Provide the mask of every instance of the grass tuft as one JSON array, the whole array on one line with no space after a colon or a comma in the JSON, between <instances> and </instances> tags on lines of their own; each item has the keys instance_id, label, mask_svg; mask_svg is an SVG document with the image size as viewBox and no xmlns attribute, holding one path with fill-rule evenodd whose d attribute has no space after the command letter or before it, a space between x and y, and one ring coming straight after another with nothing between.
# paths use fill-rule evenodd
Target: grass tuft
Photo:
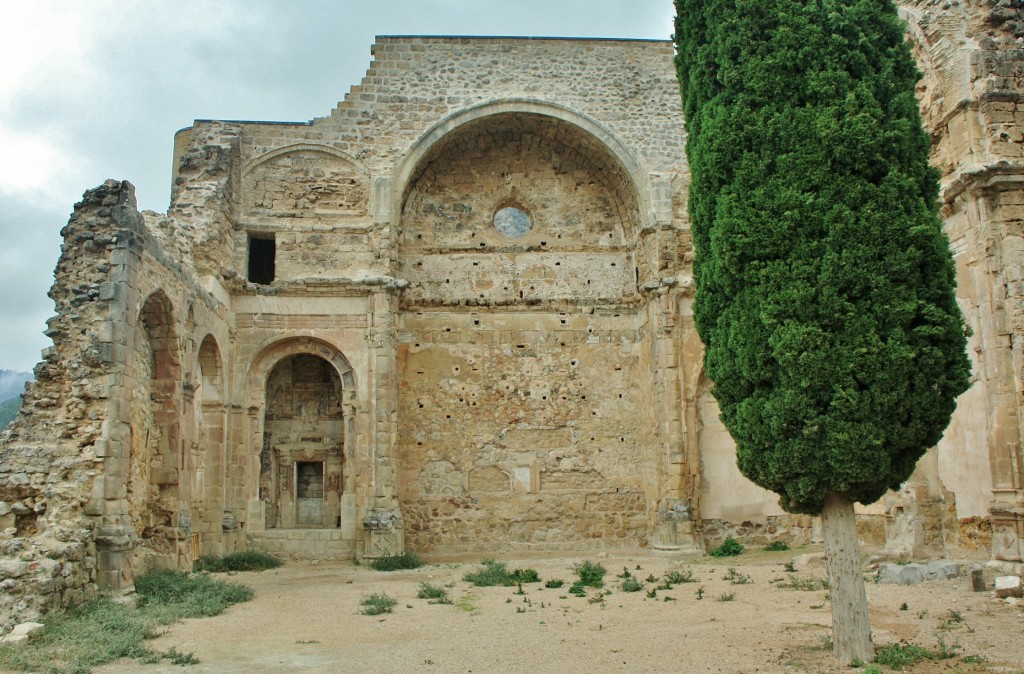
<instances>
[{"instance_id":1,"label":"grass tuft","mask_svg":"<svg viewBox=\"0 0 1024 674\"><path fill-rule=\"evenodd\" d=\"M490 586L510 586L525 583L540 582L540 578L536 570L531 568L508 570L506 563L486 558L479 569L464 574L463 579L477 586L485 587Z\"/></svg>"},{"instance_id":2,"label":"grass tuft","mask_svg":"<svg viewBox=\"0 0 1024 674\"><path fill-rule=\"evenodd\" d=\"M419 556L412 552L403 552L395 555L385 555L373 559L370 563L370 567L377 571L390 571L415 569L424 565Z\"/></svg>"},{"instance_id":3,"label":"grass tuft","mask_svg":"<svg viewBox=\"0 0 1024 674\"><path fill-rule=\"evenodd\" d=\"M233 572L260 571L280 567L283 562L278 558L260 551L243 551L221 556L203 556L198 565L198 570L210 572Z\"/></svg>"},{"instance_id":4,"label":"grass tuft","mask_svg":"<svg viewBox=\"0 0 1024 674\"><path fill-rule=\"evenodd\" d=\"M637 592L643 590L645 586L643 582L638 579L634 576L631 575L623 581L621 585L622 592Z\"/></svg>"},{"instance_id":5,"label":"grass tuft","mask_svg":"<svg viewBox=\"0 0 1024 674\"><path fill-rule=\"evenodd\" d=\"M362 608L361 613L365 615L377 615L385 613L392 613L394 608L397 604L397 600L382 592L376 592L365 596L359 601Z\"/></svg>"},{"instance_id":6,"label":"grass tuft","mask_svg":"<svg viewBox=\"0 0 1024 674\"><path fill-rule=\"evenodd\" d=\"M583 586L597 588L603 587L603 578L606 573L606 569L603 565L586 560L580 563L575 564L573 568Z\"/></svg>"},{"instance_id":7,"label":"grass tuft","mask_svg":"<svg viewBox=\"0 0 1024 674\"><path fill-rule=\"evenodd\" d=\"M732 556L737 556L743 553L744 547L731 536L726 538L722 544L709 551L710 555L717 558Z\"/></svg>"},{"instance_id":8,"label":"grass tuft","mask_svg":"<svg viewBox=\"0 0 1024 674\"><path fill-rule=\"evenodd\" d=\"M194 664L198 662L191 653L182 653L174 649L159 651L143 646L145 640L156 636L158 627L175 622L183 618L215 616L231 604L249 600L253 594L251 588L214 579L206 575L165 570L147 573L136 578L137 601L135 607L117 603L106 597L97 598L68 611L51 614L43 628L32 635L27 643L19 648L0 646L0 669L24 671L43 671L55 674L85 674L95 667L122 658L131 658L143 663L156 663L166 659L174 664Z\"/></svg>"}]
</instances>

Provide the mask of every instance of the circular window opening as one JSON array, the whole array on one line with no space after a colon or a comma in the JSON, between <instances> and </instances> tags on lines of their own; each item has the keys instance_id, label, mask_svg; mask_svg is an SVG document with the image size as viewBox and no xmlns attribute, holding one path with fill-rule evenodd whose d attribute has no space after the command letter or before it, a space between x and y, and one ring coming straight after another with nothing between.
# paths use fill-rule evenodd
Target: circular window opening
<instances>
[{"instance_id":1,"label":"circular window opening","mask_svg":"<svg viewBox=\"0 0 1024 674\"><path fill-rule=\"evenodd\" d=\"M514 207L505 207L500 209L494 214L493 221L494 227L502 234L508 237L513 238L521 236L527 232L532 228L532 224L529 215L522 210Z\"/></svg>"}]
</instances>

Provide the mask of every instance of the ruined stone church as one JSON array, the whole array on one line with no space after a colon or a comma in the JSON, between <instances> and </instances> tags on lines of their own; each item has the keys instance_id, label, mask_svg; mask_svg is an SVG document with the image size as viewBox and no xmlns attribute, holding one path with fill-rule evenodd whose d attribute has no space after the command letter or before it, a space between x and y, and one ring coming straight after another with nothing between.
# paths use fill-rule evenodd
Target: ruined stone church
<instances>
[{"instance_id":1,"label":"ruined stone church","mask_svg":"<svg viewBox=\"0 0 1024 674\"><path fill-rule=\"evenodd\" d=\"M175 136L171 205L166 214L138 213L131 184L112 180L87 192L68 222L51 295L57 310L46 331L51 338L18 418L0 439L0 621L131 586L136 573L152 567L190 568L197 556L255 548L297 559L358 559L409 550L428 555L631 549L697 552L729 535L754 544L780 539L800 544L815 537L813 518L784 514L775 497L742 478L701 365L702 348L694 328L684 124L669 41L381 36L366 75L329 114L306 123L199 120ZM1024 554L1024 464L1021 453L1024 358L1024 17L1007 2L902 0L901 7L921 69L920 102L942 178L942 213L955 255L961 306L970 327L974 377L941 444L928 453L905 488L859 510L862 538L896 555L956 555L1021 561Z\"/></svg>"}]
</instances>

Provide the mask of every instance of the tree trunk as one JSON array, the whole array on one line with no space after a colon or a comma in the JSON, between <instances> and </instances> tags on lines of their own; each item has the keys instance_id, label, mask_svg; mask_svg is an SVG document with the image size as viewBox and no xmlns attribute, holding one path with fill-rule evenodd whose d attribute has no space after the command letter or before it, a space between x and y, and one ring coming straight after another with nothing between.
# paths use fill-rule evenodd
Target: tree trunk
<instances>
[{"instance_id":1,"label":"tree trunk","mask_svg":"<svg viewBox=\"0 0 1024 674\"><path fill-rule=\"evenodd\" d=\"M857 659L863 662L874 661L874 649L872 641L864 580L861 565L853 503L845 497L835 493L827 495L821 515L830 586L833 624L832 632L835 655L842 661L847 663Z\"/></svg>"}]
</instances>

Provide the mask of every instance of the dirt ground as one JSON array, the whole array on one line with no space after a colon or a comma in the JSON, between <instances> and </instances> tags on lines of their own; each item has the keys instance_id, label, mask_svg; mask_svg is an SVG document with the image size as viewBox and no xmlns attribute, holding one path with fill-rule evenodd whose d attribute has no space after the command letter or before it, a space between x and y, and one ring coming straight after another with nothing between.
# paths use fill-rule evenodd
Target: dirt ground
<instances>
[{"instance_id":1,"label":"dirt ground","mask_svg":"<svg viewBox=\"0 0 1024 674\"><path fill-rule=\"evenodd\" d=\"M429 564L417 570L386 573L350 563L291 563L277 570L236 574L233 579L255 588L255 598L217 617L176 623L149 646L194 653L200 664L184 668L170 664L144 665L128 660L94 670L103 674L172 672L176 674L302 672L642 672L803 673L864 671L838 663L825 647L830 634L830 608L825 590L784 589L793 577L808 582L827 577L821 562L799 566L794 574L783 567L803 550L779 553L754 552L723 560L708 558L669 559L642 555L594 555L584 558L533 557L509 560L509 568L532 567L545 579L566 580L562 589L545 588L542 582L516 587L472 587L462 576L478 567L477 560ZM992 592L972 593L966 577L909 587L868 583L868 593L875 644L882 645L903 640L938 651L940 640L959 654L955 658L919 663L911 672L1024 672L1024 608L994 598ZM692 569L696 582L675 585L671 590L623 592L618 574L627 568L640 579L663 576L670 568ZM611 594L591 589L585 599L568 594L573 564L586 558L606 566L605 587ZM381 591L398 600L393 613L371 616L360 614L360 599ZM416 597L421 581L447 587L453 605L437 605Z\"/></svg>"}]
</instances>

